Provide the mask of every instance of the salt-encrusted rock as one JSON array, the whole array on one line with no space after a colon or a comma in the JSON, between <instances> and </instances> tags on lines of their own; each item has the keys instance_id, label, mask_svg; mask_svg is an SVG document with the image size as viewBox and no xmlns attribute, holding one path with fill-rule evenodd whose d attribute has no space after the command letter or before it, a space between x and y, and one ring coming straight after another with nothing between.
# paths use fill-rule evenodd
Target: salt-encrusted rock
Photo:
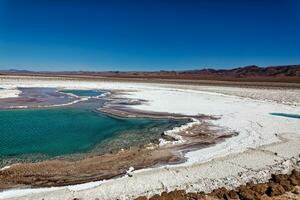
<instances>
[{"instance_id":1,"label":"salt-encrusted rock","mask_svg":"<svg viewBox=\"0 0 300 200\"><path fill-rule=\"evenodd\" d=\"M126 172L126 174L130 177L134 176L133 175L133 173L131 173L135 170L134 169L133 167L129 167L129 168Z\"/></svg>"}]
</instances>

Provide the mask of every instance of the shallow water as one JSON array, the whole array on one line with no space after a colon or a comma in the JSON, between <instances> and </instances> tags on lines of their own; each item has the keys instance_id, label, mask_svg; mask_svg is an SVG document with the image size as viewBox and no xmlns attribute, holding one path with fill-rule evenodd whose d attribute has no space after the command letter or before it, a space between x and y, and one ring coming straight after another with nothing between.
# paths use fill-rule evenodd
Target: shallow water
<instances>
[{"instance_id":1,"label":"shallow water","mask_svg":"<svg viewBox=\"0 0 300 200\"><path fill-rule=\"evenodd\" d=\"M296 114L281 113L270 113L271 115L284 117L293 118L300 119L300 115Z\"/></svg>"},{"instance_id":2,"label":"shallow water","mask_svg":"<svg viewBox=\"0 0 300 200\"><path fill-rule=\"evenodd\" d=\"M72 102L79 98L66 94L58 92L56 88L18 88L22 93L17 97L0 99L0 109L8 109L12 108L25 107L30 108L47 106L64 104Z\"/></svg>"},{"instance_id":3,"label":"shallow water","mask_svg":"<svg viewBox=\"0 0 300 200\"><path fill-rule=\"evenodd\" d=\"M139 118L123 118L111 116L97 111L94 109L101 107L104 101L100 99L91 98L91 99L74 105L56 108L40 109L26 109L0 110L0 166L7 164L6 160L9 160L9 164L20 161L28 161L41 160L61 156L88 153L105 153L123 148L127 148L131 146L136 146L158 141L164 131L183 124L188 120L161 119ZM88 94L96 94L90 91L85 91L84 96Z\"/></svg>"},{"instance_id":4,"label":"shallow water","mask_svg":"<svg viewBox=\"0 0 300 200\"><path fill-rule=\"evenodd\" d=\"M70 108L52 109L28 110L22 110L0 111L0 151L2 156L16 156L24 154L33 154L35 153L53 156L76 153L89 151L98 144L105 140L111 139L122 136L119 134L133 134L139 138L139 135L145 137L143 143L151 142L151 140L159 138L162 131L169 128L173 121L169 120L131 119L113 117L94 111L82 109ZM118 147L124 147L131 144L130 137L123 141L119 141ZM105 144L102 144L104 149ZM132 140L137 138L131 138Z\"/></svg>"},{"instance_id":5,"label":"shallow water","mask_svg":"<svg viewBox=\"0 0 300 200\"><path fill-rule=\"evenodd\" d=\"M66 93L73 94L77 96L88 96L93 97L101 95L105 93L105 92L97 90L60 90L60 92Z\"/></svg>"}]
</instances>

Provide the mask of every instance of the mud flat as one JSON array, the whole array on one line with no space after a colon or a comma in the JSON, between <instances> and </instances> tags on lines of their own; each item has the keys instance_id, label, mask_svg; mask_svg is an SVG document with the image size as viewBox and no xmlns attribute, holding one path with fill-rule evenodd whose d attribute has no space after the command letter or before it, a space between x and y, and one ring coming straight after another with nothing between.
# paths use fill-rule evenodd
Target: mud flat
<instances>
[{"instance_id":1,"label":"mud flat","mask_svg":"<svg viewBox=\"0 0 300 200\"><path fill-rule=\"evenodd\" d=\"M208 192L215 188L222 187L232 188L250 181L257 182L263 182L268 180L271 174L286 173L299 166L300 141L299 136L300 125L299 119L269 115L275 112L291 114L300 114L299 101L300 89L288 89L283 96L283 89L259 89L236 87L206 86L138 83L128 82L96 81L45 79L32 80L19 78L1 80L1 87L12 88L18 85L30 87L38 86L49 87L105 89L110 90L123 90L127 93L120 94L119 98L129 98L133 100L143 100L143 103L130 105L131 109L153 112L175 113L188 116L201 114L220 118L216 120L210 120L212 127L230 132L238 132L237 136L229 138L224 141L212 146L188 152L185 157L186 162L175 165L167 165L130 172L129 176L122 177L100 182L92 182L84 184L54 188L13 190L0 193L0 198L23 199L70 199L74 198L87 199L130 199L143 195L150 196L167 190L184 189L192 191L203 191ZM29 172L28 177L32 176Z\"/></svg>"}]
</instances>

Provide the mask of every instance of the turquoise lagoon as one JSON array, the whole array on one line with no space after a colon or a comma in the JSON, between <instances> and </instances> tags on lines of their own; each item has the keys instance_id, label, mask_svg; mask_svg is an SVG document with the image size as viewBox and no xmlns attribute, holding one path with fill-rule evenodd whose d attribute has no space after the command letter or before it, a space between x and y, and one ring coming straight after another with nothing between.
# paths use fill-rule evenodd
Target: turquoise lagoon
<instances>
[{"instance_id":1,"label":"turquoise lagoon","mask_svg":"<svg viewBox=\"0 0 300 200\"><path fill-rule=\"evenodd\" d=\"M68 89L70 90L61 90L59 91L65 93L69 94L73 94L77 96L88 96L92 97L99 96L105 93L105 92L97 90L72 90Z\"/></svg>"},{"instance_id":2,"label":"turquoise lagoon","mask_svg":"<svg viewBox=\"0 0 300 200\"><path fill-rule=\"evenodd\" d=\"M103 100L95 99L91 99L71 106L42 109L26 109L0 110L0 166L5 164L5 160L11 160L7 163L12 163L11 159L21 159L28 160L28 158L51 158L59 156L82 155L85 153L105 153L124 148L146 144L153 142L157 142L163 132L164 131L183 124L188 120L162 119L140 118L127 118L112 116L95 110L103 104ZM89 91L85 91L83 96L86 96ZM88 94L94 94L93 92Z\"/></svg>"},{"instance_id":3,"label":"turquoise lagoon","mask_svg":"<svg viewBox=\"0 0 300 200\"><path fill-rule=\"evenodd\" d=\"M293 118L300 119L300 115L296 114L281 113L270 113L271 115L284 117Z\"/></svg>"}]
</instances>

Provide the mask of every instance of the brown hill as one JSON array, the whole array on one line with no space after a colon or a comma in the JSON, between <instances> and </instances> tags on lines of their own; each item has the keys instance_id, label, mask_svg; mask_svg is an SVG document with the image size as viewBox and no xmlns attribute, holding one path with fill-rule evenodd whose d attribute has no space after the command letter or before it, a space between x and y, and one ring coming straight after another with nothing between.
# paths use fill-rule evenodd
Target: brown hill
<instances>
[{"instance_id":1,"label":"brown hill","mask_svg":"<svg viewBox=\"0 0 300 200\"><path fill-rule=\"evenodd\" d=\"M23 70L12 70L0 71L0 75L30 75L49 76L47 75L56 76L66 76L87 77L91 77L95 78L100 77L127 78L157 79L168 79L191 80L206 80L229 81L266 82L289 82L300 83L300 65L271 66L269 67L260 67L253 65L249 66L231 69L204 69L196 70L174 71L156 71L152 72L138 71L107 71L103 72L89 71L73 71L51 72L34 72Z\"/></svg>"}]
</instances>

